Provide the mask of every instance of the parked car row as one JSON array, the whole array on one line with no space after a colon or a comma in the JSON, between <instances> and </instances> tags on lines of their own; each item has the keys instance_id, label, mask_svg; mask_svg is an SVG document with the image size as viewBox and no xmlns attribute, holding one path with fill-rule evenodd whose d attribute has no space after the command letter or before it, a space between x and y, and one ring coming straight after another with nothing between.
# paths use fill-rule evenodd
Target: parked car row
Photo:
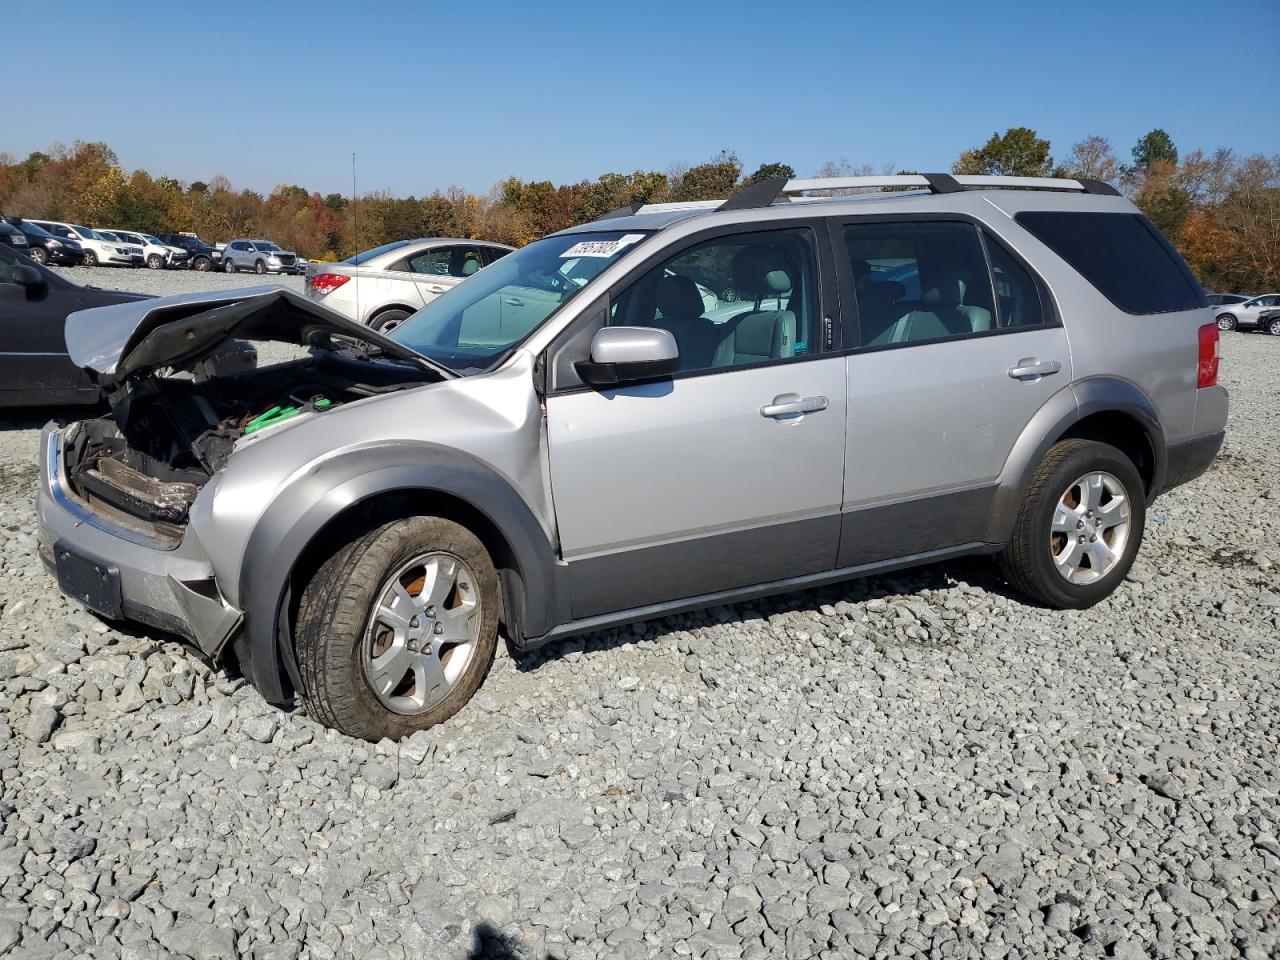
<instances>
[{"instance_id":1,"label":"parked car row","mask_svg":"<svg viewBox=\"0 0 1280 960\"><path fill-rule=\"evenodd\" d=\"M1280 293L1271 293L1253 297L1237 294L1210 294L1208 299L1213 307L1219 329L1223 331L1264 331L1280 337Z\"/></svg>"}]
</instances>

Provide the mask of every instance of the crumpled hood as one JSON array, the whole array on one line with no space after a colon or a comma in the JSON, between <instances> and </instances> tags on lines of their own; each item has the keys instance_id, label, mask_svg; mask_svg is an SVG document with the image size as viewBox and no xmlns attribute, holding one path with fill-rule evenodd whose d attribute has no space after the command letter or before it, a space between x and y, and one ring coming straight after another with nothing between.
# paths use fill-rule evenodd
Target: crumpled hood
<instances>
[{"instance_id":1,"label":"crumpled hood","mask_svg":"<svg viewBox=\"0 0 1280 960\"><path fill-rule=\"evenodd\" d=\"M229 339L270 340L305 346L328 346L335 334L380 348L384 356L415 361L449 379L457 375L399 343L299 295L274 285L224 292L201 292L91 308L71 313L66 320L65 339L71 361L92 373L101 385L118 383L135 374L159 367L181 368L202 360Z\"/></svg>"}]
</instances>

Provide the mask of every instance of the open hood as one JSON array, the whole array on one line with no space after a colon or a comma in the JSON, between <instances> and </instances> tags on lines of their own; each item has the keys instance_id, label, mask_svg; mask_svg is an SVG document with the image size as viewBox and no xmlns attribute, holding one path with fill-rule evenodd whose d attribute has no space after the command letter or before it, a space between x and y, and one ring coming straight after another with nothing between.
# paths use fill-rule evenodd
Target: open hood
<instances>
[{"instance_id":1,"label":"open hood","mask_svg":"<svg viewBox=\"0 0 1280 960\"><path fill-rule=\"evenodd\" d=\"M412 361L448 380L457 374L397 342L316 303L280 287L266 286L227 292L202 292L92 308L71 313L66 320L65 337L71 361L90 372L100 384L110 385L159 367L184 368L200 361L230 339L269 340L309 347L333 348L335 336L377 347L386 357Z\"/></svg>"}]
</instances>

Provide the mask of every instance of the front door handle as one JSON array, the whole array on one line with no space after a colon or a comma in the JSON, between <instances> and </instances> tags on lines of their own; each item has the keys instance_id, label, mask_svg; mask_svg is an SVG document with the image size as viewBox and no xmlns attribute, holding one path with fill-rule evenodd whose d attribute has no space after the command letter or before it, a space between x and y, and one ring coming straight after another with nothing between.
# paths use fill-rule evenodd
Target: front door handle
<instances>
[{"instance_id":1,"label":"front door handle","mask_svg":"<svg viewBox=\"0 0 1280 960\"><path fill-rule=\"evenodd\" d=\"M504 299L507 304L513 306L523 306L525 302L520 298L508 296Z\"/></svg>"},{"instance_id":2,"label":"front door handle","mask_svg":"<svg viewBox=\"0 0 1280 960\"><path fill-rule=\"evenodd\" d=\"M446 292L448 288L446 286L435 284L430 284L425 288L430 292L439 294Z\"/></svg>"},{"instance_id":3,"label":"front door handle","mask_svg":"<svg viewBox=\"0 0 1280 960\"><path fill-rule=\"evenodd\" d=\"M787 419L825 410L829 404L828 398L824 396L804 397L794 393L787 393L775 397L771 403L760 408L760 413L762 417L777 419Z\"/></svg>"},{"instance_id":4,"label":"front door handle","mask_svg":"<svg viewBox=\"0 0 1280 960\"><path fill-rule=\"evenodd\" d=\"M1042 377L1058 373L1062 368L1062 364L1056 360L1039 360L1033 357L1021 358L1015 366L1008 370L1008 375L1015 380L1031 381L1038 380Z\"/></svg>"}]
</instances>

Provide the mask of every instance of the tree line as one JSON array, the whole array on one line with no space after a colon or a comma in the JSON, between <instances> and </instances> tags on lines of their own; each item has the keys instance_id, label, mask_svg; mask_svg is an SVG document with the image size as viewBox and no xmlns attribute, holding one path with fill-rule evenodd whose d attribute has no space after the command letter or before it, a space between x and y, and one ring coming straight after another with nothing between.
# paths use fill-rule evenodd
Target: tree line
<instances>
[{"instance_id":1,"label":"tree line","mask_svg":"<svg viewBox=\"0 0 1280 960\"><path fill-rule=\"evenodd\" d=\"M664 171L603 174L596 179L567 184L506 178L481 196L453 186L425 197L396 197L384 191L351 198L337 193L322 195L296 185L280 185L267 195L235 187L223 176L191 182L124 169L107 143L79 141L32 153L22 161L0 152L0 210L13 215L151 232L192 231L210 241L263 235L312 259L333 260L393 240L424 236L468 237L519 245L633 203L718 199L761 179L796 176L788 163L768 162L748 173L735 153L727 150L697 165L677 164ZM1054 160L1050 142L1028 127L1011 128L962 153L953 166L954 173L1095 178L1113 184L1134 201L1176 245L1209 289L1253 291L1280 289L1280 156L1239 156L1227 148L1181 154L1165 130L1152 130L1136 143L1123 163L1107 138L1094 134L1074 143L1066 155ZM814 176L903 172L840 160L825 163Z\"/></svg>"}]
</instances>

